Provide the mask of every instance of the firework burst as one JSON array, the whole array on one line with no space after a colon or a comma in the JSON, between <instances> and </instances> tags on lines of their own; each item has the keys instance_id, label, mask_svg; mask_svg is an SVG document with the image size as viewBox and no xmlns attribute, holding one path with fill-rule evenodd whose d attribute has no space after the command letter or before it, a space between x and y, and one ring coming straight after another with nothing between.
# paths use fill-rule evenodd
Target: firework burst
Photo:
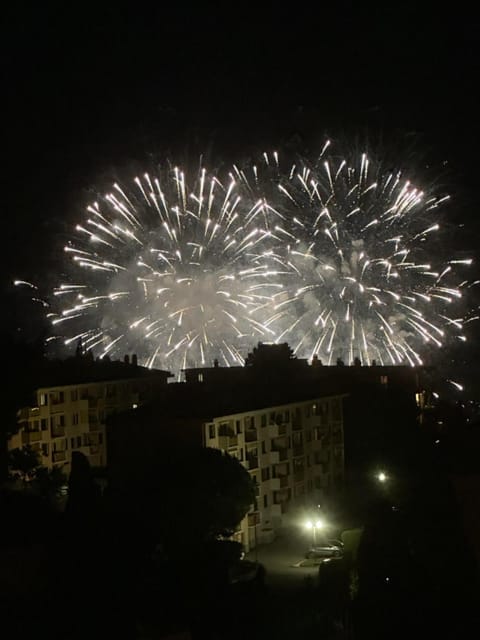
<instances>
[{"instance_id":1,"label":"firework burst","mask_svg":"<svg viewBox=\"0 0 480 640\"><path fill-rule=\"evenodd\" d=\"M289 272L279 278L283 288L273 294L271 316L263 322L268 327L275 327L276 341L288 341L296 353L308 358L315 356L330 364L333 358L340 358L350 364L357 358L366 363L376 360L382 364L422 364L422 356L430 346L441 348L454 336L464 341L463 329L464 323L459 307L463 292L469 286L463 271L472 259L441 259L448 249L448 238L442 237L442 224L439 213L450 198L421 191L398 171L388 169L380 162L370 160L366 154L353 154L344 158L331 154L328 141L316 162L310 164L303 159L284 172L276 170L277 158L264 157L266 166L276 174L277 195L272 206L280 217L271 227L283 241L274 248L276 257ZM258 171L251 171L250 184L258 184Z\"/></svg>"},{"instance_id":2,"label":"firework burst","mask_svg":"<svg viewBox=\"0 0 480 640\"><path fill-rule=\"evenodd\" d=\"M274 331L256 318L271 298L271 279L278 277L278 268L270 265L268 246L277 240L269 229L269 220L274 215L264 201L243 198L231 173L224 182L202 169L191 183L181 170L174 168L153 176L136 177L128 188L115 183L110 191L88 206L86 219L76 227L74 238L65 247L71 266L68 281L56 287L54 293L56 311L50 314L53 325L67 345L80 339L85 347L101 356L135 352L146 366L165 367L177 372L182 368L209 364L216 357L224 364L243 364L245 351L256 340L275 339Z\"/></svg>"},{"instance_id":3,"label":"firework burst","mask_svg":"<svg viewBox=\"0 0 480 640\"><path fill-rule=\"evenodd\" d=\"M112 187L87 207L86 214L65 247L68 269L65 281L54 288L49 315L58 338L68 344L78 341L101 357L135 353L143 365L179 372L182 368L209 365L217 358L224 365L241 364L255 342L288 342L299 358L319 358L328 365L340 358L350 365L357 359L366 363L419 365L431 348L442 348L453 338L465 341L464 325L477 317L464 318L462 298L470 285L464 273L471 259L448 255L449 241L445 236L443 208L450 198L416 186L400 172L360 152L338 157L327 142L315 162L300 160L284 169L277 153L265 153L257 164L235 165L223 175L202 170L190 177L178 168L168 167Z\"/></svg>"}]
</instances>

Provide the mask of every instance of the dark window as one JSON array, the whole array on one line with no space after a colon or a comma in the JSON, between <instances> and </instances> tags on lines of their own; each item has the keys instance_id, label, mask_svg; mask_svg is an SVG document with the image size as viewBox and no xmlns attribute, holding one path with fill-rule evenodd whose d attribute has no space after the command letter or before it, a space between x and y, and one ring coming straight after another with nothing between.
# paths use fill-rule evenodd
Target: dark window
<instances>
[{"instance_id":1,"label":"dark window","mask_svg":"<svg viewBox=\"0 0 480 640\"><path fill-rule=\"evenodd\" d=\"M262 482L267 481L270 479L270 470L267 466L267 468L263 468L261 472Z\"/></svg>"},{"instance_id":2,"label":"dark window","mask_svg":"<svg viewBox=\"0 0 480 640\"><path fill-rule=\"evenodd\" d=\"M262 452L264 455L267 451L266 450L266 441L262 441Z\"/></svg>"},{"instance_id":3,"label":"dark window","mask_svg":"<svg viewBox=\"0 0 480 640\"><path fill-rule=\"evenodd\" d=\"M266 507L268 506L268 496L266 493L263 497L263 506Z\"/></svg>"}]
</instances>

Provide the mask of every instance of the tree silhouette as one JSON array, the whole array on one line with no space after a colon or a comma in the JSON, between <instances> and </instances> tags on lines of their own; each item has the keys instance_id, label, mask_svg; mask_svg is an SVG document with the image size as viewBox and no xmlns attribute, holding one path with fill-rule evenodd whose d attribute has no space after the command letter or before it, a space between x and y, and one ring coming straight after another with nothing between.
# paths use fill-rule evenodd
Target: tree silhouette
<instances>
[{"instance_id":1,"label":"tree silhouette","mask_svg":"<svg viewBox=\"0 0 480 640\"><path fill-rule=\"evenodd\" d=\"M39 455L29 444L21 448L17 448L10 451L8 457L8 464L11 469L20 473L23 481L26 482L32 479L40 465Z\"/></svg>"}]
</instances>

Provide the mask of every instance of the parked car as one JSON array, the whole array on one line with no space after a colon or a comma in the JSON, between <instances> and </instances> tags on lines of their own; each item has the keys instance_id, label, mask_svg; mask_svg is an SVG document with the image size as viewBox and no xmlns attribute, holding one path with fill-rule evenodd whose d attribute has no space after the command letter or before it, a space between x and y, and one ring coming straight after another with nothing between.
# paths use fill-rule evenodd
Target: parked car
<instances>
[{"instance_id":1,"label":"parked car","mask_svg":"<svg viewBox=\"0 0 480 640\"><path fill-rule=\"evenodd\" d=\"M329 540L321 544L312 546L306 551L305 556L306 559L322 558L339 557L343 555L343 542L336 540Z\"/></svg>"}]
</instances>

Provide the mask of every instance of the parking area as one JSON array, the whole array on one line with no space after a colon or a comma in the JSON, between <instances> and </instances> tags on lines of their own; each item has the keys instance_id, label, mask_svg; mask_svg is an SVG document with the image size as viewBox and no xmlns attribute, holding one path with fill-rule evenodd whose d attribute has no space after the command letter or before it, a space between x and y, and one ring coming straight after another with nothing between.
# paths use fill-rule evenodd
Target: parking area
<instances>
[{"instance_id":1,"label":"parking area","mask_svg":"<svg viewBox=\"0 0 480 640\"><path fill-rule=\"evenodd\" d=\"M266 584L275 588L295 589L304 586L312 581L316 581L321 560L317 559L305 559L305 552L308 546L308 541L302 532L292 527L283 529L272 543L259 546L246 555L249 560L260 562L266 568Z\"/></svg>"}]
</instances>

